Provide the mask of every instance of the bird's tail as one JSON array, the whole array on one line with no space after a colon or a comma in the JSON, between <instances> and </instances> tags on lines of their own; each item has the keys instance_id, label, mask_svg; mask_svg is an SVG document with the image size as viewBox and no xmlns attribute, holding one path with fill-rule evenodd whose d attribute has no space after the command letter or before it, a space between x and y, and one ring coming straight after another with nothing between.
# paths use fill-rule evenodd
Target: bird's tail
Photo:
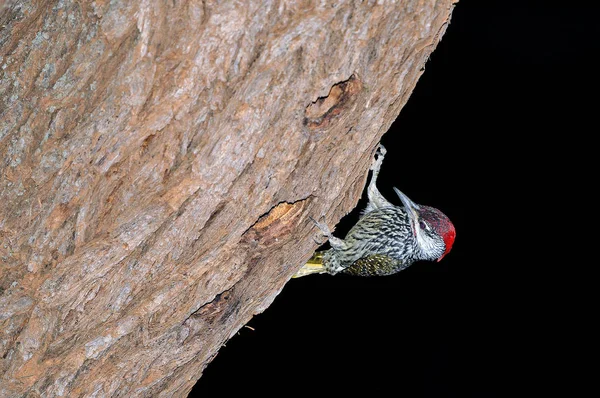
<instances>
[{"instance_id":1,"label":"bird's tail","mask_svg":"<svg viewBox=\"0 0 600 398\"><path fill-rule=\"evenodd\" d=\"M323 252L319 251L311 257L305 265L298 270L296 274L294 274L293 278L296 278L312 274L319 273L325 273L326 271L323 265Z\"/></svg>"}]
</instances>

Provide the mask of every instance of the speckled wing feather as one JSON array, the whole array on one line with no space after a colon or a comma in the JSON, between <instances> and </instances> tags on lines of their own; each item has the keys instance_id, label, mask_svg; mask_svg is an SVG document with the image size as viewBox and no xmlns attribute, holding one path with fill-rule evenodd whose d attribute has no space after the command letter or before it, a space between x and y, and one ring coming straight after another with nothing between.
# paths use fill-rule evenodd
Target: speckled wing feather
<instances>
[{"instance_id":1,"label":"speckled wing feather","mask_svg":"<svg viewBox=\"0 0 600 398\"><path fill-rule=\"evenodd\" d=\"M361 276L380 276L393 274L401 270L406 267L401 260L396 259L383 254L374 254L362 258L356 261L349 267L342 271L342 273L347 274Z\"/></svg>"}]
</instances>

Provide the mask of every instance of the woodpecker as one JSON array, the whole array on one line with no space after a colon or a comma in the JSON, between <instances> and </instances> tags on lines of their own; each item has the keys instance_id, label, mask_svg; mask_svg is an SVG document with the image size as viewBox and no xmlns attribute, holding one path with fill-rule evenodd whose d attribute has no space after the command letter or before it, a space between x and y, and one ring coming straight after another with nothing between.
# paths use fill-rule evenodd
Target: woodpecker
<instances>
[{"instance_id":1,"label":"woodpecker","mask_svg":"<svg viewBox=\"0 0 600 398\"><path fill-rule=\"evenodd\" d=\"M449 218L439 210L432 207L416 204L394 186L395 191L402 203L402 207L393 205L383 197L376 187L376 182L386 151L380 144L370 169L372 173L371 180L367 190L368 202L357 223L353 226L344 239L334 237L326 224L313 219L313 221L330 243L331 249L317 252L293 277L299 277L316 273L327 273L333 275L339 273L363 276L389 275L399 272L419 260L439 261L451 251L456 235L455 229Z\"/></svg>"}]
</instances>

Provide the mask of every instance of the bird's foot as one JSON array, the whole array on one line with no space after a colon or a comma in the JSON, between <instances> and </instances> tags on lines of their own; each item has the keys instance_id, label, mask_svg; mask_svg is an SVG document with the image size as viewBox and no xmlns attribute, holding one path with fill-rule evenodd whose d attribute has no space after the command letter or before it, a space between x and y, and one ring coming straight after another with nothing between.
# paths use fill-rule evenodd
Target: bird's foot
<instances>
[{"instance_id":1,"label":"bird's foot","mask_svg":"<svg viewBox=\"0 0 600 398\"><path fill-rule=\"evenodd\" d=\"M375 158L374 158L370 168L370 170L377 172L378 172L381 167L382 163L387 152L387 151L383 145L379 144L379 145L375 154Z\"/></svg>"},{"instance_id":2,"label":"bird's foot","mask_svg":"<svg viewBox=\"0 0 600 398\"><path fill-rule=\"evenodd\" d=\"M323 236L329 239L333 237L332 232L324 221L325 221L325 217L324 215L320 217L323 221L324 222L320 222L316 220L311 216L309 216L309 217L320 230Z\"/></svg>"},{"instance_id":3,"label":"bird's foot","mask_svg":"<svg viewBox=\"0 0 600 398\"><path fill-rule=\"evenodd\" d=\"M317 221L313 217L309 216L310 218L320 230L323 236L326 237L330 244L333 248L337 248L344 244L341 239L334 237L331 231L325 222L325 216L321 216L322 222ZM325 242L320 242L315 239L318 244L322 244Z\"/></svg>"}]
</instances>

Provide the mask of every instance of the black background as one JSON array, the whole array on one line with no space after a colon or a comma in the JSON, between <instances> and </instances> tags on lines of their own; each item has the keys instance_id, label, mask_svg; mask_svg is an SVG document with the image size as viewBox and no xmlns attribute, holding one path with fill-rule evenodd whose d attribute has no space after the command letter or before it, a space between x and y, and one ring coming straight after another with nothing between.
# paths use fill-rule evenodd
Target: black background
<instances>
[{"instance_id":1,"label":"black background","mask_svg":"<svg viewBox=\"0 0 600 398\"><path fill-rule=\"evenodd\" d=\"M205 371L190 396L213 396L225 390L233 395L271 392L281 394L398 396L415 397L493 397L521 395L538 380L547 386L556 382L540 371L543 358L554 355L547 337L536 325L557 303L536 288L544 283L528 269L535 267L529 258L533 245L526 235L539 228L530 217L542 203L529 194L545 194L556 190L547 181L561 178L561 159L571 151L564 137L589 128L583 121L597 101L589 78L597 72L598 34L598 6L580 2L461 0L457 5L450 24L406 106L382 142L388 150L379 181L379 188L389 200L399 203L391 187L396 186L416 202L439 208L454 222L458 234L452 252L439 263L423 261L393 276L376 278L318 275L292 280L264 313L259 315L231 339ZM336 227L336 236L343 236L358 217L365 200Z\"/></svg>"}]
</instances>

